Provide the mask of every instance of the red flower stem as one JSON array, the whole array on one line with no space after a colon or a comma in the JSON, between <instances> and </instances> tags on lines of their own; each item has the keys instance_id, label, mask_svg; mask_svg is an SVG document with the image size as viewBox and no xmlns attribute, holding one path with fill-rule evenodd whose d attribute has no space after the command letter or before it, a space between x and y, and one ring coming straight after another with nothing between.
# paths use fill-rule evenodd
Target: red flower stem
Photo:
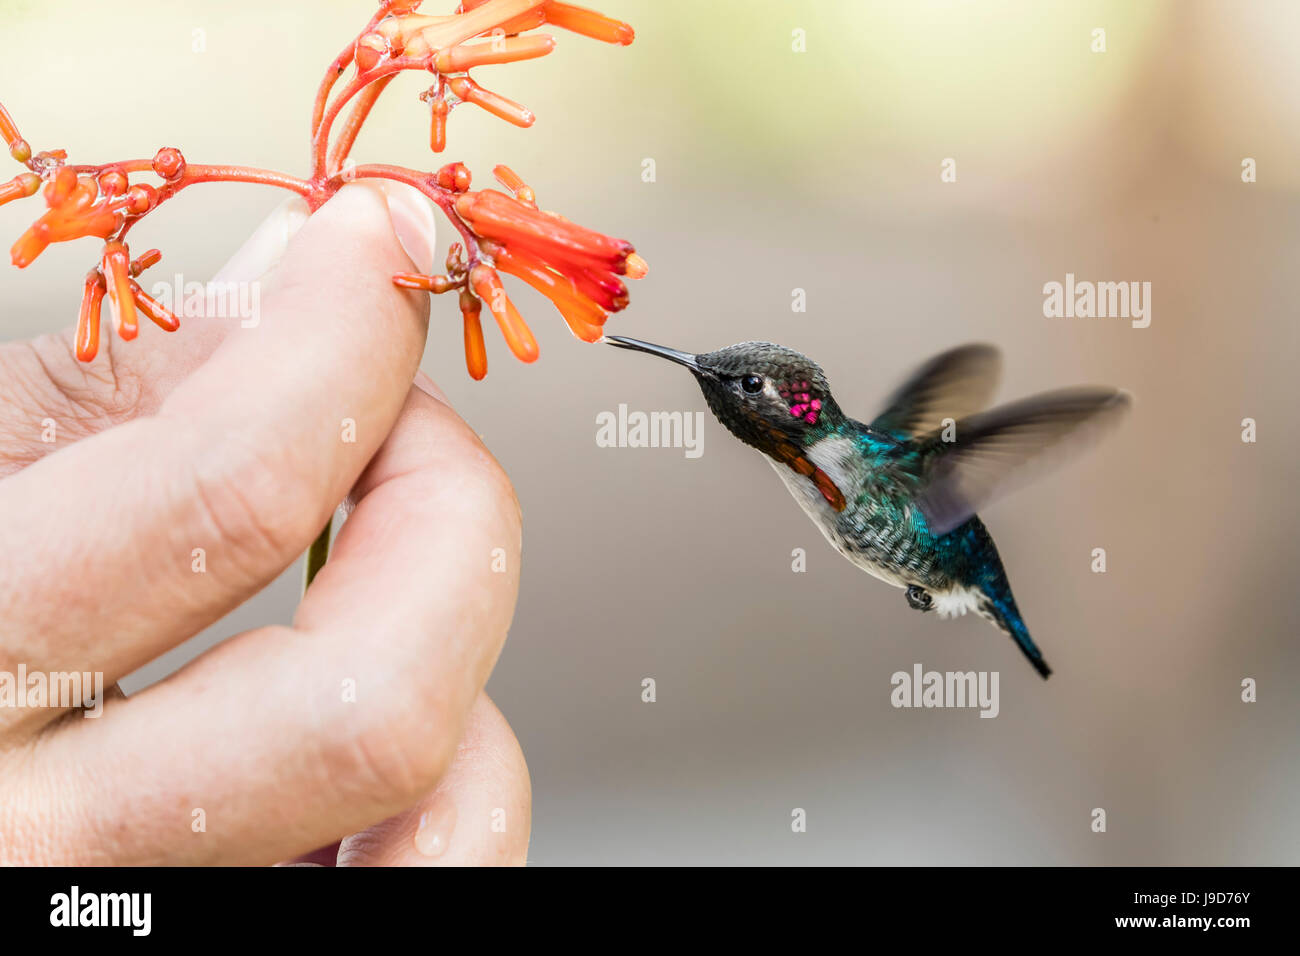
<instances>
[{"instance_id":1,"label":"red flower stem","mask_svg":"<svg viewBox=\"0 0 1300 956\"><path fill-rule=\"evenodd\" d=\"M329 97L338 79L353 61L355 53L355 41L351 41L328 67L320 85L314 102L311 123L311 133L314 140L324 116Z\"/></svg>"},{"instance_id":2,"label":"red flower stem","mask_svg":"<svg viewBox=\"0 0 1300 956\"><path fill-rule=\"evenodd\" d=\"M249 167L217 165L188 164L184 173L179 179L169 182L159 189L157 201L150 209L139 215L129 217L116 238L123 239L133 226L183 189L194 185L218 182L234 182L274 186L292 191L304 197L313 211L325 202L323 197L317 202L319 187L313 183L279 172Z\"/></svg>"},{"instance_id":3,"label":"red flower stem","mask_svg":"<svg viewBox=\"0 0 1300 956\"><path fill-rule=\"evenodd\" d=\"M124 173L141 172L152 172L152 159L115 162L98 165L80 164L76 165L68 164L66 168L70 168L79 175L97 176L104 171L116 170Z\"/></svg>"},{"instance_id":4,"label":"red flower stem","mask_svg":"<svg viewBox=\"0 0 1300 956\"><path fill-rule=\"evenodd\" d=\"M309 199L319 187L311 182L286 174L275 171L241 166L188 164L185 172L180 179L163 187L160 191L161 196L169 196L187 186L211 182L235 182L275 186L293 191Z\"/></svg>"},{"instance_id":5,"label":"red flower stem","mask_svg":"<svg viewBox=\"0 0 1300 956\"><path fill-rule=\"evenodd\" d=\"M314 101L311 125L311 133L314 140L324 116L329 96L339 78L354 61L356 42L355 37L339 54L326 70ZM373 31L375 27L389 12L390 3L383 3L357 37L362 36Z\"/></svg>"},{"instance_id":6,"label":"red flower stem","mask_svg":"<svg viewBox=\"0 0 1300 956\"><path fill-rule=\"evenodd\" d=\"M371 110L386 87L395 78L396 74L389 74L369 84L359 96L348 116L334 146L330 151L328 163L330 169L339 169L347 158L358 135Z\"/></svg>"},{"instance_id":7,"label":"red flower stem","mask_svg":"<svg viewBox=\"0 0 1300 956\"><path fill-rule=\"evenodd\" d=\"M346 180L358 178L377 178L388 179L410 185L424 193L436 202L448 192L438 185L432 174L420 172L408 168L384 164L363 164L354 167L345 174L335 174L325 183L325 187L333 194Z\"/></svg>"},{"instance_id":8,"label":"red flower stem","mask_svg":"<svg viewBox=\"0 0 1300 956\"><path fill-rule=\"evenodd\" d=\"M307 198L319 188L315 183L276 171L244 166L188 164L185 172L180 179L164 184L159 190L160 196L166 197L190 185L212 182L236 182L276 186L294 191ZM119 171L125 173L153 172L153 159L126 161L96 165L72 165L67 167L80 176L97 176L108 171Z\"/></svg>"},{"instance_id":9,"label":"red flower stem","mask_svg":"<svg viewBox=\"0 0 1300 956\"><path fill-rule=\"evenodd\" d=\"M327 164L331 129L341 110L349 101L373 82L406 69L425 69L429 58L397 57L381 64L373 69L354 78L334 99L327 107L313 139L313 178L325 177L328 170Z\"/></svg>"}]
</instances>

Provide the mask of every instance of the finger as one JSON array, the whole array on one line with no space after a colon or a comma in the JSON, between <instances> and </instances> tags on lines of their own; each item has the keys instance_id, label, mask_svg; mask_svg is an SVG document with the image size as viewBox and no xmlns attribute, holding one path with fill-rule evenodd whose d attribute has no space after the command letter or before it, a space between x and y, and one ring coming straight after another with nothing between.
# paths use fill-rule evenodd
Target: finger
<instances>
[{"instance_id":1,"label":"finger","mask_svg":"<svg viewBox=\"0 0 1300 956\"><path fill-rule=\"evenodd\" d=\"M508 481L469 427L444 404L413 388L400 421L356 487L356 507L338 535L334 554L312 586L293 626L248 632L219 645L168 679L89 720L66 720L41 738L39 774L65 783L51 803L49 845L77 847L85 862L148 863L266 863L290 859L407 810L433 791L456 755L469 712L488 678L509 624L518 587L519 513ZM200 810L206 829L192 832Z\"/></svg>"},{"instance_id":2,"label":"finger","mask_svg":"<svg viewBox=\"0 0 1300 956\"><path fill-rule=\"evenodd\" d=\"M383 197L367 187L347 187L308 221L277 269L257 329L227 337L208 361L170 395L156 416L137 419L61 450L0 483L0 577L8 585L0 595L0 629L7 653L44 669L103 671L109 683L219 618L267 584L305 549L387 435L399 413L422 352L428 305L423 297L394 288L389 276L410 265L396 238Z\"/></svg>"},{"instance_id":3,"label":"finger","mask_svg":"<svg viewBox=\"0 0 1300 956\"><path fill-rule=\"evenodd\" d=\"M129 375L140 381L138 414L154 414L174 388L206 360L229 335L241 331L245 323L255 323L254 303L259 303L263 278L281 263L291 239L303 228L310 214L305 200L295 195L277 206L205 286L203 296L186 294L183 275L161 280L172 288L150 288L147 275L140 280L146 290L171 298L182 327L172 334L148 327L148 339L126 342L113 335L107 336L108 347L93 361L111 364L118 376ZM64 335L76 335L71 329Z\"/></svg>"},{"instance_id":4,"label":"finger","mask_svg":"<svg viewBox=\"0 0 1300 956\"><path fill-rule=\"evenodd\" d=\"M146 323L138 339L129 343L109 334L93 360L85 363L75 356L76 327L0 347L3 399L0 403L0 477L4 477L73 442L143 414L152 414L181 380L206 359L230 330L239 327L239 316L228 308L206 313L206 296L197 296L205 305L198 315L184 308L184 278L178 274L173 281L182 289L182 303L176 303L176 290L151 286L145 277L140 282L157 300L170 300L181 318L183 331L169 334ZM276 208L211 281L217 289L237 291L219 297L228 306L250 299L236 290L256 282L280 261L288 242L307 219L306 203L295 196Z\"/></svg>"},{"instance_id":5,"label":"finger","mask_svg":"<svg viewBox=\"0 0 1300 956\"><path fill-rule=\"evenodd\" d=\"M254 332L260 324L261 301L267 276L282 263L290 241L309 219L308 205L301 197L293 196L277 207L217 273L206 287L213 292L196 300L196 308L181 311L182 330L170 334L157 330L150 343L124 342L112 336L112 361L127 374L137 374L141 384L139 406L141 414L153 414L176 386L204 362L228 336ZM402 248L420 271L432 271L436 230L432 205L419 191L403 184L380 181L372 185L386 196L393 230ZM177 297L173 278L171 296Z\"/></svg>"},{"instance_id":6,"label":"finger","mask_svg":"<svg viewBox=\"0 0 1300 956\"><path fill-rule=\"evenodd\" d=\"M180 332L166 333L146 323L137 339L129 342L107 333L94 359L87 363L75 358L76 327L3 347L6 388L12 398L35 398L33 403L18 403L0 413L0 476L18 469L60 447L135 416L154 413L176 385L202 364L228 335L256 324L262 278L280 263L290 241L310 214L304 198L294 195L276 207L210 281L200 285L164 268L139 279L146 291L172 308L182 324ZM434 228L432 205L411 187L383 181L396 233L402 246L421 271L432 271ZM60 441L38 440L48 432L45 421L54 421ZM23 404L33 404L41 415L12 415ZM9 437L23 446L11 454Z\"/></svg>"},{"instance_id":7,"label":"finger","mask_svg":"<svg viewBox=\"0 0 1300 956\"><path fill-rule=\"evenodd\" d=\"M435 791L413 807L342 841L335 861L341 866L410 866L521 865L525 864L530 832L531 792L525 759L515 735L495 704L483 693L476 700L452 764Z\"/></svg>"}]
</instances>

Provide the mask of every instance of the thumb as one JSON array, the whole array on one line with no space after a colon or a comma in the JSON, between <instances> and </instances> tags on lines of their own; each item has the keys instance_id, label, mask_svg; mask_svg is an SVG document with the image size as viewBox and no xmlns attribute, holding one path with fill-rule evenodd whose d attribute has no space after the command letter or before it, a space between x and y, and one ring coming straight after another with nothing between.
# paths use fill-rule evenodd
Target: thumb
<instances>
[{"instance_id":1,"label":"thumb","mask_svg":"<svg viewBox=\"0 0 1300 956\"><path fill-rule=\"evenodd\" d=\"M423 350L429 308L427 296L394 287L391 274L413 267L396 236L388 206L380 190L349 185L306 221L269 277L255 326L236 324L210 357L167 396L156 414L107 430L6 480L4 488L42 528L23 566L39 577L70 538L79 554L113 554L118 560L95 563L95 574L77 576L78 587L101 597L79 609L69 605L59 627L7 621L23 633L39 634L54 660L75 660L113 680L186 639L262 589L308 546L389 434L408 397ZM87 474L113 491L113 506L107 521L101 496L67 496L66 489L84 486ZM195 576L177 554L188 555L197 541L212 555L210 573ZM23 523L5 519L3 530L11 540L26 540ZM97 639L104 620L119 622L111 642ZM9 574L15 595L32 583ZM136 571L122 579L119 560ZM28 602L38 612L50 602ZM52 531L47 517L61 518Z\"/></svg>"},{"instance_id":2,"label":"thumb","mask_svg":"<svg viewBox=\"0 0 1300 956\"><path fill-rule=\"evenodd\" d=\"M175 303L182 329L144 342L121 343L110 337L114 358L139 371L148 399L142 411L152 412L179 383L202 365L231 333L260 323L260 316L242 314L241 304L259 302L262 280L280 266L291 243L312 214L303 198L294 195L276 207L211 279L208 287L214 294L204 296L205 308L186 313L184 298ZM403 183L366 184L385 198L393 231L418 271L431 272L435 253L436 225L431 202L417 190ZM208 299L219 307L209 312L206 307Z\"/></svg>"}]
</instances>

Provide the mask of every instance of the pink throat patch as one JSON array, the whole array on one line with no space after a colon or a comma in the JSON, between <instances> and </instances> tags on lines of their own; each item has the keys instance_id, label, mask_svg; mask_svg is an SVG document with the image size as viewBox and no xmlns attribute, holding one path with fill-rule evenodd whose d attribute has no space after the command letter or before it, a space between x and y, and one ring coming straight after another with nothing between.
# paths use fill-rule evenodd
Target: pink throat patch
<instances>
[{"instance_id":1,"label":"pink throat patch","mask_svg":"<svg viewBox=\"0 0 1300 956\"><path fill-rule=\"evenodd\" d=\"M796 418L802 418L807 424L815 424L818 419L822 405L821 399L811 397L809 382L800 380L781 387L778 392L783 398L790 402L790 414Z\"/></svg>"}]
</instances>

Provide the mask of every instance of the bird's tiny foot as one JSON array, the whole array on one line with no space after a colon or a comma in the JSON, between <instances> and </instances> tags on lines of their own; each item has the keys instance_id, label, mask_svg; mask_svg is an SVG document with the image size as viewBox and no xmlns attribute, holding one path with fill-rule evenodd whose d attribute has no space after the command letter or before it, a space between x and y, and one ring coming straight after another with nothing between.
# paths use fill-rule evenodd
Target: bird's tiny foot
<instances>
[{"instance_id":1,"label":"bird's tiny foot","mask_svg":"<svg viewBox=\"0 0 1300 956\"><path fill-rule=\"evenodd\" d=\"M920 587L914 585L908 587L906 593L906 598L908 603L911 608L922 611L928 611L932 609L933 600L929 592Z\"/></svg>"}]
</instances>

